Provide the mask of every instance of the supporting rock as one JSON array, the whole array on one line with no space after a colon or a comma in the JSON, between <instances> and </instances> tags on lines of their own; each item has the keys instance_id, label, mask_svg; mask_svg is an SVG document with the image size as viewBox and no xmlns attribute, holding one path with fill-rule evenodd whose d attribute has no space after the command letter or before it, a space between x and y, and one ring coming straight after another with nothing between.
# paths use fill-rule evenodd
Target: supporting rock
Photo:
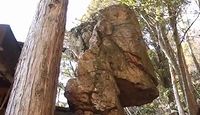
<instances>
[{"instance_id":1,"label":"supporting rock","mask_svg":"<svg viewBox=\"0 0 200 115\"><path fill-rule=\"evenodd\" d=\"M69 80L66 89L65 95L68 99L69 104L71 109L73 109L79 115L91 115L96 114L109 115L124 115L122 107L125 107L138 105L142 105L150 102L158 96L158 91L156 88L157 82L154 76L153 69L147 54L145 46L136 16L135 17L134 11L123 5L115 5L104 9L99 12L99 20L95 26L93 31L92 36L89 40L89 48L81 55L79 55L77 71L77 75L76 78Z\"/></svg>"}]
</instances>

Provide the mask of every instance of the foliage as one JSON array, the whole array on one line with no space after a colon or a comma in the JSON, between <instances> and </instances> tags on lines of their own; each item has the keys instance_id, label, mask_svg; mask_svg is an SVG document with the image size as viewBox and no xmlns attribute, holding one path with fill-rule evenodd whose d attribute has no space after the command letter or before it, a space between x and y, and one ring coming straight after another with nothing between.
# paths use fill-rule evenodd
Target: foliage
<instances>
[{"instance_id":1,"label":"foliage","mask_svg":"<svg viewBox=\"0 0 200 115\"><path fill-rule=\"evenodd\" d=\"M64 98L65 86L67 82L70 78L74 77L74 73L75 65L76 64L72 59L70 55L68 53L64 52L62 55L62 59L60 63L60 70L59 81L57 89L57 93L56 104L58 106L64 107L68 107L67 101L65 97Z\"/></svg>"},{"instance_id":2,"label":"foliage","mask_svg":"<svg viewBox=\"0 0 200 115\"><path fill-rule=\"evenodd\" d=\"M177 23L179 24L181 20L179 19L182 17L179 17L182 12L182 11L184 8L189 2L185 0L174 0L170 1L166 0L162 1L158 0L139 0L141 1L133 0L118 0L123 4L125 4L133 8L137 11L139 17L140 23L142 26L142 30L148 32L142 32L145 33L149 33L150 35L151 40L145 40L147 41L151 41L146 43L148 43L148 45L152 45L153 48L155 48L155 52L154 54L152 49L150 53L149 53L156 70L155 70L161 83L162 83L162 75L164 70L165 72L165 68L160 68L158 62L159 60L156 55L158 52L156 51L160 44L158 39L159 35L159 34L156 33L163 30L158 30L161 29L156 27L160 27L159 26L162 25L161 27L164 27L166 31L170 31L173 29L170 27L172 24L172 18L173 20L174 21L178 21L174 23L176 24ZM162 98L161 98L163 102L159 103L162 105L166 105L163 103L167 103L163 100L166 100L169 95L170 88L165 90L161 86L159 87L161 94ZM180 96L182 97L181 100L183 103L183 94L181 90L179 90ZM172 34L167 35L169 32L165 33L165 34L170 37L173 37ZM173 42L170 41L170 43L173 49ZM175 107L173 106L173 107L169 109L172 109ZM173 111L171 110L171 114ZM175 19L175 20L173 19L174 17ZM187 30L187 29L188 28L184 29ZM172 17L169 16L171 15ZM173 103L175 102L170 102Z\"/></svg>"},{"instance_id":3,"label":"foliage","mask_svg":"<svg viewBox=\"0 0 200 115\"><path fill-rule=\"evenodd\" d=\"M86 13L86 14L83 15L80 21L83 22L87 22L85 21L91 20L91 17L95 17L96 12L102 9L111 5L118 4L118 1L116 0L91 0L91 2L89 6L88 5L88 9Z\"/></svg>"},{"instance_id":4,"label":"foliage","mask_svg":"<svg viewBox=\"0 0 200 115\"><path fill-rule=\"evenodd\" d=\"M159 84L158 88L160 92L160 96L153 102L149 104L139 107L132 107L128 108L129 112L135 115L167 115L177 113L177 107L174 100L174 94L172 88L172 84L168 82L167 88L165 82L166 79L171 82L170 77L167 72L167 67L169 70L169 65L168 61L161 48L160 43L158 38L160 34L165 34L169 42L169 43L173 50L173 55L176 55L176 50L173 49L175 45L173 39L172 41L173 34L171 25L170 20L172 17L176 17L177 25L183 25L184 23L186 26L182 26L178 27L179 32L179 36L183 35L183 34L187 29L188 25L182 20L182 16L183 12L188 4L190 4L190 1L182 0L162 0L164 1L158 0L93 0L90 5L86 14L82 17L81 21L85 22L86 21L95 19L90 17L95 17L95 12L106 7L110 5L117 4L125 4L129 6L135 10L138 16L138 21L139 19L144 38L149 49L148 53L154 66L156 74L160 84ZM199 73L195 71L190 71L190 75L191 75L193 79L197 97L200 98L200 94L199 85L200 87ZM182 89L181 91L181 86L177 80L176 84L181 98L181 103L184 103L184 99ZM65 76L74 76L70 73L73 73L73 69L69 70L66 70L61 73ZM188 47L184 45L184 54L187 54L186 51ZM196 54L197 58L200 59L200 54ZM163 29L164 33L160 33L161 29ZM189 55L186 59L187 63L190 55ZM196 68L193 66L189 66L189 68ZM197 52L199 48L195 46ZM165 58L160 58L163 54ZM189 33L189 37L193 33ZM172 16L169 16L171 12Z\"/></svg>"}]
</instances>

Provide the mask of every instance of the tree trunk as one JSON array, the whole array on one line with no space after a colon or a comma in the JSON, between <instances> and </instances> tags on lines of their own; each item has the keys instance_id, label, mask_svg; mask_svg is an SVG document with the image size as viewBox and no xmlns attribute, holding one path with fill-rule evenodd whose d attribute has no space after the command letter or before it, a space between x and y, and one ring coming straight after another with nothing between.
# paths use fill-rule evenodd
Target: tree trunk
<instances>
[{"instance_id":1,"label":"tree trunk","mask_svg":"<svg viewBox=\"0 0 200 115\"><path fill-rule=\"evenodd\" d=\"M182 81L182 78L180 74L180 69L178 67L178 63L176 61L175 55L173 53L173 49L172 49L168 40L163 32L162 28L161 30L160 28L161 32L161 36L162 35L159 39L159 43L162 49L169 61L170 74L171 78L172 86L175 99L175 102L177 106L178 112L181 115L185 115L184 110L183 112L183 107L180 101L181 100L179 95L177 87L175 82L176 80L175 76L177 75L180 81ZM183 83L182 82L178 82L180 83L180 84L181 91L185 92L184 91Z\"/></svg>"},{"instance_id":2,"label":"tree trunk","mask_svg":"<svg viewBox=\"0 0 200 115\"><path fill-rule=\"evenodd\" d=\"M15 75L15 78L13 87L5 115L53 115L54 113L56 92L59 72L59 68L61 56L61 52L64 36L65 29L66 15L68 0L41 0L39 3L38 10L34 20L28 34L27 39L24 45L20 58Z\"/></svg>"},{"instance_id":3,"label":"tree trunk","mask_svg":"<svg viewBox=\"0 0 200 115\"><path fill-rule=\"evenodd\" d=\"M177 49L178 61L180 66L181 72L182 78L183 76L183 80L182 82L184 86L184 91L186 98L186 103L188 107L189 111L189 114L192 115L197 115L197 109L198 111L197 106L197 105L194 94L192 92L191 87L190 89L191 83L188 83L192 80L188 80L188 76L189 77L187 73L186 72L183 59L183 55L181 51L182 48L180 48L180 45Z\"/></svg>"},{"instance_id":4,"label":"tree trunk","mask_svg":"<svg viewBox=\"0 0 200 115\"><path fill-rule=\"evenodd\" d=\"M191 44L189 40L187 40L187 41L191 55L196 68L198 72L199 74L200 72L200 66L194 54Z\"/></svg>"},{"instance_id":5,"label":"tree trunk","mask_svg":"<svg viewBox=\"0 0 200 115\"><path fill-rule=\"evenodd\" d=\"M180 96L179 96L176 84L176 80L175 73L171 65L168 66L170 66L170 70L172 83L173 90L176 104L177 104L177 107L179 115L185 115L182 104L181 104L180 100Z\"/></svg>"},{"instance_id":6,"label":"tree trunk","mask_svg":"<svg viewBox=\"0 0 200 115\"><path fill-rule=\"evenodd\" d=\"M159 64L164 70L161 74L163 78L163 83L164 87L169 88L171 88L172 86L173 91L169 89L170 91L168 96L169 100L169 104L172 102L174 102L174 98L176 99L175 102L176 103L178 107L178 111L180 115L184 115L183 107L182 106L180 102L180 98L175 82L175 75L177 75L181 80L180 71L176 58L171 47L168 39L165 32L166 30L165 25L161 24L159 24L156 26L149 23L150 22L147 14L143 10L142 13L141 11L142 18L145 22L146 23L150 33L152 37L151 37L154 43L153 45L159 58L159 60L165 60L166 57L168 60L169 61L160 62ZM173 75L172 73L168 65L169 65L169 62L172 70L173 68ZM183 86L181 82L179 82L181 87L182 92L183 90ZM157 42L160 44L156 45L156 43ZM174 71L175 69L175 73ZM171 79L170 77L171 75Z\"/></svg>"},{"instance_id":7,"label":"tree trunk","mask_svg":"<svg viewBox=\"0 0 200 115\"><path fill-rule=\"evenodd\" d=\"M171 13L170 12L170 8L169 11L169 15L171 16L170 20L170 24L172 28L174 41L175 41L177 51L177 55L178 63L179 65L182 78L181 82L182 82L184 90L184 93L186 97L185 96L186 100L186 103L188 107L188 111L190 115L197 115L198 109L196 100L194 94L193 94L191 89L193 89L191 85L192 84L187 72L189 72L185 69L187 69L185 66L185 58L183 52L182 46L179 38L178 33L176 21L176 17L175 14Z\"/></svg>"}]
</instances>

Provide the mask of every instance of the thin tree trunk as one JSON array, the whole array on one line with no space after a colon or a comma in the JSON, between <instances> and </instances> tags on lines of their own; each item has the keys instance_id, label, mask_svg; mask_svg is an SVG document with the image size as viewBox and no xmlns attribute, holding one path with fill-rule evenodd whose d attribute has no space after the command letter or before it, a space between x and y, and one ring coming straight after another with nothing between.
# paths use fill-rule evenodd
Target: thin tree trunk
<instances>
[{"instance_id":1,"label":"thin tree trunk","mask_svg":"<svg viewBox=\"0 0 200 115\"><path fill-rule=\"evenodd\" d=\"M163 38L166 36L163 36L164 32L163 34L162 29L160 29L161 31L162 36L160 37L159 42L160 45L163 51L167 57L169 61L170 66L170 70L171 78L172 86L174 94L176 105L177 103L177 108L180 115L185 115L184 111L183 113L183 108L180 102L179 103L180 99L179 95L175 82L176 80L175 75L177 75L179 79L179 81L182 81L182 76L181 78L180 69L179 70L178 65L176 61L175 55L172 53L172 49L168 41L167 42L167 38ZM183 83L182 82L178 82L180 83L181 91L185 92L184 91Z\"/></svg>"},{"instance_id":2,"label":"thin tree trunk","mask_svg":"<svg viewBox=\"0 0 200 115\"><path fill-rule=\"evenodd\" d=\"M163 53L159 53L160 47L164 53L168 60L167 63L167 67L170 62L172 69L173 67L173 72L175 69L175 72L176 73L171 74L171 70L169 73L170 75L168 76L170 81L171 81L170 85L172 85L173 92L171 91L170 90L169 98L169 102L175 101L174 100L174 98L176 98L175 102L178 106L178 110L180 115L185 115L183 108L180 102L180 99L178 91L174 80L175 80L175 74L177 75L179 79L181 79L180 70L177 63L176 58L171 47L167 37L165 33L165 25L164 27L162 22L162 24L158 24L156 29L156 26L152 26L149 22L148 19L150 19L146 16L149 16L144 12L142 12L142 18L146 23L150 33L153 37L151 38L157 38L157 42L159 43L159 46L156 46L153 44L155 48L159 58L163 57L162 54ZM181 87L182 92L183 91L183 87L182 82L179 82ZM155 42L156 44L155 39L151 39ZM164 58L160 59L163 60L163 59ZM166 68L166 63L165 66ZM168 69L169 71L169 66ZM174 97L173 95L174 92ZM166 70L165 72L167 72ZM169 77L171 76L171 78ZM174 78L172 78L173 76ZM159 47L159 50L158 48ZM166 79L166 76L165 77Z\"/></svg>"},{"instance_id":3,"label":"thin tree trunk","mask_svg":"<svg viewBox=\"0 0 200 115\"><path fill-rule=\"evenodd\" d=\"M175 15L174 15L170 13L168 14L171 16L170 20L170 24L172 28L173 32L173 37L176 44L177 53L177 57L179 65L182 78L182 81L181 81L183 85L184 91L185 96L187 105L188 107L188 111L190 115L197 115L198 109L196 100L194 94L193 94L191 89L190 87L192 83L191 82L190 84L191 80L189 80L186 68L184 62L185 62L184 58L185 59L183 52L182 47L180 43L180 39L179 39L177 27L176 23L176 19Z\"/></svg>"},{"instance_id":4,"label":"thin tree trunk","mask_svg":"<svg viewBox=\"0 0 200 115\"><path fill-rule=\"evenodd\" d=\"M28 34L27 39L24 45L20 58L15 75L15 78L13 87L5 115L53 115L54 113L56 92L59 72L59 67L60 63L62 46L63 42L65 29L66 15L68 0L41 0L38 6L38 10L34 20Z\"/></svg>"},{"instance_id":5,"label":"thin tree trunk","mask_svg":"<svg viewBox=\"0 0 200 115\"><path fill-rule=\"evenodd\" d=\"M200 72L200 66L197 60L195 55L194 54L191 44L189 40L187 40L187 41L191 55L196 68L198 72L199 74Z\"/></svg>"},{"instance_id":6,"label":"thin tree trunk","mask_svg":"<svg viewBox=\"0 0 200 115\"><path fill-rule=\"evenodd\" d=\"M192 77L189 73L188 66L187 67L185 56L184 56L183 57L183 64L184 62L185 71L187 78L188 83L187 81L190 91L192 92L195 102L196 106L197 104L196 99L197 97L196 96L197 92L196 94L194 87L192 83ZM185 55L183 53L183 49L182 52L182 54Z\"/></svg>"},{"instance_id":7,"label":"thin tree trunk","mask_svg":"<svg viewBox=\"0 0 200 115\"><path fill-rule=\"evenodd\" d=\"M176 58L173 52L173 49L172 49L168 40L166 36L165 35L164 28L166 28L161 25L163 24L159 25L158 24L158 28L152 27L151 24L150 25L144 15L143 19L144 18L145 20L143 21L147 22L147 24L151 31L149 32L155 32L152 34L156 37L157 37L159 44L164 53L168 60L171 65L172 68L173 66L173 71L175 70L175 73L173 72L173 75L171 75L172 78L175 74L176 72L176 76L177 74L179 78L180 79L182 79L181 74L178 63L177 64ZM178 92L175 86L173 84L173 90L175 94L176 98L176 103L178 106L179 113L180 115L184 115L185 114L183 110L182 105L181 105ZM183 87L182 82L180 82L181 90L183 91L184 88ZM183 80L181 80L179 80L181 81Z\"/></svg>"},{"instance_id":8,"label":"thin tree trunk","mask_svg":"<svg viewBox=\"0 0 200 115\"><path fill-rule=\"evenodd\" d=\"M185 115L182 104L181 104L180 100L180 96L179 96L176 84L176 80L175 73L171 65L168 66L170 66L170 70L172 83L173 90L174 94L175 100L177 107L179 115Z\"/></svg>"},{"instance_id":9,"label":"thin tree trunk","mask_svg":"<svg viewBox=\"0 0 200 115\"><path fill-rule=\"evenodd\" d=\"M183 80L182 82L184 86L184 92L186 97L186 101L189 111L190 115L197 115L197 109L198 111L197 106L197 105L194 94L192 92L191 87L190 89L189 84L192 84L187 82L189 82L189 81L187 77L190 77L188 76L187 75L185 69L184 63L182 57L183 56L180 50L181 50L180 47L177 49L178 55L178 61L180 66L181 72L182 78L183 76Z\"/></svg>"}]
</instances>

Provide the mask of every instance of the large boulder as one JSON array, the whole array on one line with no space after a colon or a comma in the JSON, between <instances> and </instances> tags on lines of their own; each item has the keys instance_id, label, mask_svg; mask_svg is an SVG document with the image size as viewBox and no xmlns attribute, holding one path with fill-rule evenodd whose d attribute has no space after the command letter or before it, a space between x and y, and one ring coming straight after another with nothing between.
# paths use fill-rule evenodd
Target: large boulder
<instances>
[{"instance_id":1,"label":"large boulder","mask_svg":"<svg viewBox=\"0 0 200 115\"><path fill-rule=\"evenodd\" d=\"M87 40L88 41L88 49L83 53L79 53L78 65L77 69L76 78L69 80L66 89L65 95L68 99L70 107L79 114L89 115L95 113L100 113L106 115L120 115L124 114L122 107L126 107L138 105L142 105L153 101L158 95L158 90L156 89L157 83L153 70L153 68L148 57L146 48L142 36L139 24L133 10L124 5L114 5L99 11L99 19L94 28L92 34L91 38Z\"/></svg>"}]
</instances>

